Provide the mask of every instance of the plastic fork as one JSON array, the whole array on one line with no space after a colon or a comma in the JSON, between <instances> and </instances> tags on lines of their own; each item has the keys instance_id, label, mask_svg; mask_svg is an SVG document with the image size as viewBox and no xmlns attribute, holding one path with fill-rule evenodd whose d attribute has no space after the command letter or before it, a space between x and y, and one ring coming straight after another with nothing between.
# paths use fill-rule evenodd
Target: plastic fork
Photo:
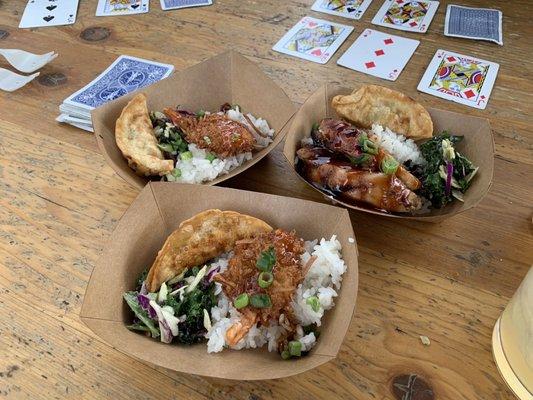
<instances>
[{"instance_id":1,"label":"plastic fork","mask_svg":"<svg viewBox=\"0 0 533 400\"><path fill-rule=\"evenodd\" d=\"M26 73L31 73L39 69L57 57L59 55L52 51L48 53L40 55L35 54L18 49L0 49L0 55L4 56L7 61L15 68L20 71Z\"/></svg>"},{"instance_id":2,"label":"plastic fork","mask_svg":"<svg viewBox=\"0 0 533 400\"><path fill-rule=\"evenodd\" d=\"M11 92L16 90L22 87L31 81L40 74L38 72L28 76L24 76L13 72L6 69L0 68L0 89L6 91Z\"/></svg>"}]
</instances>

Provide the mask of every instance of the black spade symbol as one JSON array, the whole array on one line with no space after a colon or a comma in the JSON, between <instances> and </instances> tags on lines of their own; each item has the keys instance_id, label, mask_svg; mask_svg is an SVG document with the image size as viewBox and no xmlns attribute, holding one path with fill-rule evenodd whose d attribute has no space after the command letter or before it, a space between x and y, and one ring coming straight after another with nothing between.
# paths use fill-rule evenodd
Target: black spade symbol
<instances>
[{"instance_id":1,"label":"black spade symbol","mask_svg":"<svg viewBox=\"0 0 533 400\"><path fill-rule=\"evenodd\" d=\"M43 16L43 20L46 20L44 21L49 22L55 18L54 16L49 15L44 17Z\"/></svg>"},{"instance_id":2,"label":"black spade symbol","mask_svg":"<svg viewBox=\"0 0 533 400\"><path fill-rule=\"evenodd\" d=\"M131 5L131 8L134 9L138 8L139 6L139 4L135 4L137 5Z\"/></svg>"},{"instance_id":3,"label":"black spade symbol","mask_svg":"<svg viewBox=\"0 0 533 400\"><path fill-rule=\"evenodd\" d=\"M356 8L349 7L348 6L346 10L350 13L356 10L354 9Z\"/></svg>"},{"instance_id":4,"label":"black spade symbol","mask_svg":"<svg viewBox=\"0 0 533 400\"><path fill-rule=\"evenodd\" d=\"M54 10L54 9L58 7L55 5L49 5L51 6L47 6L46 9L48 9L50 11Z\"/></svg>"}]
</instances>

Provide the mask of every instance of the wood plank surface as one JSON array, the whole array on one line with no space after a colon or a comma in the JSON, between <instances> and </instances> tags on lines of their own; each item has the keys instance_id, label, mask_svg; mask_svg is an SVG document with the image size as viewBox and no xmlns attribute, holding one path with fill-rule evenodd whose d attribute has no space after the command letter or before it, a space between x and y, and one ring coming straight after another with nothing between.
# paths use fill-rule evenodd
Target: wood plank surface
<instances>
[{"instance_id":1,"label":"wood plank surface","mask_svg":"<svg viewBox=\"0 0 533 400\"><path fill-rule=\"evenodd\" d=\"M369 24L382 2L374 0L360 22L311 12L312 0L218 0L210 7L162 12L157 1L152 0L150 13L135 16L95 18L96 1L81 1L75 25L23 30L17 28L26 0L0 0L0 48L20 48L40 54L55 49L61 56L42 69L40 79L13 93L0 92L0 399L272 399L513 399L512 395L500 377L491 356L491 337L493 325L532 263L532 197L533 165L532 103L533 83L531 1L523 0L503 2L463 1L462 5L496 7L503 11L504 46L443 36L446 1L442 1L426 35L379 28L384 31L421 40L421 44L396 82L385 81L336 66L336 60ZM274 381L234 382L187 375L152 367L118 352L97 338L78 318L87 281L109 234L138 192L119 178L105 163L90 134L55 122L61 100L93 79L119 55L126 54L174 64L178 71L228 49L234 49L256 62L299 105L324 82L381 84L400 90L424 104L491 119L496 146L494 186L484 201L476 208L436 225L393 220L351 212L360 252L360 283L356 313L337 359L306 374ZM487 110L476 110L417 92L416 87L430 59L439 47L499 62L501 67ZM271 51L273 44L305 14L355 26L355 31L327 65L318 65ZM242 175L225 182L225 186L323 201L321 195L305 186L287 166L279 148ZM418 335L428 335L432 345L424 347ZM11 67L1 58L0 68Z\"/></svg>"}]
</instances>

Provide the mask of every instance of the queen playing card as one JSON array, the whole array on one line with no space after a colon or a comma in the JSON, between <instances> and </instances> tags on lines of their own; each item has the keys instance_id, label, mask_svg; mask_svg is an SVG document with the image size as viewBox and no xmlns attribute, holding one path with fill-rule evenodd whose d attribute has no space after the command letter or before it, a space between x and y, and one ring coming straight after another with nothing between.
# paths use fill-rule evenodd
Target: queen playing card
<instances>
[{"instance_id":1,"label":"queen playing card","mask_svg":"<svg viewBox=\"0 0 533 400\"><path fill-rule=\"evenodd\" d=\"M312 10L324 13L343 17L353 19L360 19L370 4L372 0L316 0L312 7Z\"/></svg>"},{"instance_id":2,"label":"queen playing card","mask_svg":"<svg viewBox=\"0 0 533 400\"><path fill-rule=\"evenodd\" d=\"M353 27L335 23L310 17L304 17L290 30L284 36L272 49L276 51L318 63L325 64L339 48L353 30Z\"/></svg>"},{"instance_id":3,"label":"queen playing card","mask_svg":"<svg viewBox=\"0 0 533 400\"><path fill-rule=\"evenodd\" d=\"M426 93L462 104L481 109L485 109L500 66L496 63L439 49L434 56L417 88L418 90Z\"/></svg>"},{"instance_id":4,"label":"queen playing card","mask_svg":"<svg viewBox=\"0 0 533 400\"><path fill-rule=\"evenodd\" d=\"M396 80L418 46L420 42L416 40L401 37L377 31L370 29L366 29L356 40L352 45L339 59L337 64L361 72L392 81Z\"/></svg>"},{"instance_id":5,"label":"queen playing card","mask_svg":"<svg viewBox=\"0 0 533 400\"><path fill-rule=\"evenodd\" d=\"M400 30L423 33L426 32L436 12L439 5L439 1L423 1L401 0L386 0L371 22L374 24Z\"/></svg>"}]
</instances>

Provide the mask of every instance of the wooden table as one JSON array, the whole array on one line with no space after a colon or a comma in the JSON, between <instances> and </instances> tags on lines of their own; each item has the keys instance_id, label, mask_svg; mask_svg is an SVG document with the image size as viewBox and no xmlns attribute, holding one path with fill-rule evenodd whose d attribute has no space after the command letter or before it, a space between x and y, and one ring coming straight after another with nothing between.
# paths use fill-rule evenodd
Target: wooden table
<instances>
[{"instance_id":1,"label":"wooden table","mask_svg":"<svg viewBox=\"0 0 533 400\"><path fill-rule=\"evenodd\" d=\"M289 1L218 0L210 7L162 13L157 1L153 0L150 13L131 17L95 18L96 1L82 1L75 25L29 30L17 29L26 0L0 1L0 47L21 48L38 53L56 50L61 56L43 69L39 79L15 93L0 93L0 397L11 399L119 399L235 398L252 400L273 398L416 399L512 399L511 394L497 372L491 353L492 327L532 262L531 186L532 174L531 94L533 89L531 2L527 0L501 2L505 46L442 36L446 4L443 0L427 34L393 33L422 40L419 47L397 82L388 82L336 66L336 60L370 22L382 2L375 0L360 21L354 23L355 31L327 65L315 64L273 52L270 47L301 17L308 14L347 24L351 21L310 12L311 0ZM490 118L496 143L494 187L477 208L439 224L401 222L355 212L351 214L360 250L360 284L356 314L337 359L311 372L283 380L239 383L205 378L155 369L110 348L85 327L78 317L87 281L105 241L138 191L121 180L104 162L91 134L54 122L60 101L95 77L121 53L174 64L179 71L231 47L252 59L299 103L325 82L382 84L403 91L423 104ZM416 85L437 48L453 50L498 62L501 67L487 110L480 111L416 92ZM280 147L252 169L228 182L228 186L323 201L320 195L303 184L286 166ZM473 6L495 6L479 0L465 2ZM424 347L418 335L429 336L432 345ZM9 67L2 59L0 67Z\"/></svg>"}]
</instances>

